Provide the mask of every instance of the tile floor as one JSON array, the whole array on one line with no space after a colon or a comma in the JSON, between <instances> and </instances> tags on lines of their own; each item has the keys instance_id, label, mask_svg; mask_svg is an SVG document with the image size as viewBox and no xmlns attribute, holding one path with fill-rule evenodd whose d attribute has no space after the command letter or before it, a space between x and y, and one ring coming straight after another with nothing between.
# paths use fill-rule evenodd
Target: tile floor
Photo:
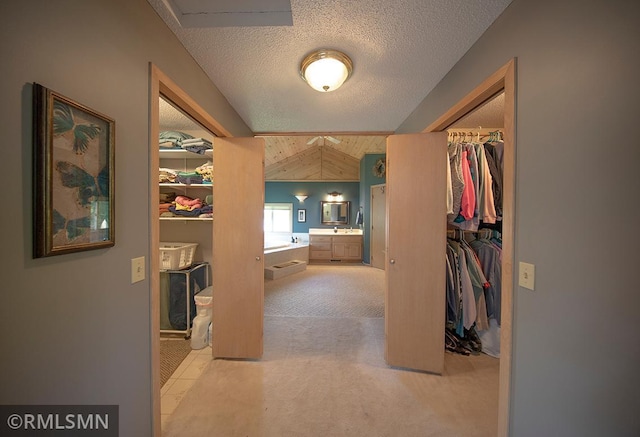
<instances>
[{"instance_id":1,"label":"tile floor","mask_svg":"<svg viewBox=\"0 0 640 437\"><path fill-rule=\"evenodd\" d=\"M199 350L192 350L161 389L161 419L162 427L164 427L166 421L174 411L185 395L201 375L203 371L212 360L212 350L209 345L204 348Z\"/></svg>"}]
</instances>

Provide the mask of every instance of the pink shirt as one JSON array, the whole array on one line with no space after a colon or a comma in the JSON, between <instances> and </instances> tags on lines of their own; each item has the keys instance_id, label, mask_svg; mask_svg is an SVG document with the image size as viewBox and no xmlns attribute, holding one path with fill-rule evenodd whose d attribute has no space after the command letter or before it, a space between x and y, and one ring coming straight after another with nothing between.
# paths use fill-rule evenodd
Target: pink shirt
<instances>
[{"instance_id":1,"label":"pink shirt","mask_svg":"<svg viewBox=\"0 0 640 437\"><path fill-rule=\"evenodd\" d=\"M467 220L471 220L474 215L476 201L475 188L472 178L468 156L468 151L463 150L461 156L462 169L464 184L464 189L462 194L461 209L460 214Z\"/></svg>"}]
</instances>

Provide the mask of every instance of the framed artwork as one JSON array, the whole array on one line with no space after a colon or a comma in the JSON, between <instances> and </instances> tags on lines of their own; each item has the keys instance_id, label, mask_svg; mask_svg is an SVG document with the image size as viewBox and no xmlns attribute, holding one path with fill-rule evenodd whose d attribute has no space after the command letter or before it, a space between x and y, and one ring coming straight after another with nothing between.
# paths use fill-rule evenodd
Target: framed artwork
<instances>
[{"instance_id":1,"label":"framed artwork","mask_svg":"<svg viewBox=\"0 0 640 437\"><path fill-rule=\"evenodd\" d=\"M34 82L33 89L34 172L33 219L34 258L109 247L115 245L114 171L115 121L110 118Z\"/></svg>"},{"instance_id":2,"label":"framed artwork","mask_svg":"<svg viewBox=\"0 0 640 437\"><path fill-rule=\"evenodd\" d=\"M298 222L302 223L306 222L306 209L298 209Z\"/></svg>"}]
</instances>

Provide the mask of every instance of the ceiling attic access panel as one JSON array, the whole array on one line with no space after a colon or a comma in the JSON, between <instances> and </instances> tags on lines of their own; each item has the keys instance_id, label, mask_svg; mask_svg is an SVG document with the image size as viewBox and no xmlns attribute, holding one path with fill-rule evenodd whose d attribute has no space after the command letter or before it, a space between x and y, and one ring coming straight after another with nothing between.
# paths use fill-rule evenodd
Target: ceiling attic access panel
<instances>
[{"instance_id":1,"label":"ceiling attic access panel","mask_svg":"<svg viewBox=\"0 0 640 437\"><path fill-rule=\"evenodd\" d=\"M293 26L293 21L290 0L245 0L223 1L181 0L171 0L164 2L173 16L183 28L243 27L254 26Z\"/></svg>"}]
</instances>

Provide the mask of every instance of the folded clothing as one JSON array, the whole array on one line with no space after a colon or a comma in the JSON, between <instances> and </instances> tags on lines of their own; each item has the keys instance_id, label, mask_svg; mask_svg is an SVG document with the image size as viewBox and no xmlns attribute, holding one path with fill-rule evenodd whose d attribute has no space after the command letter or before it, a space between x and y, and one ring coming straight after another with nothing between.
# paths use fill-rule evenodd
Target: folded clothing
<instances>
[{"instance_id":1,"label":"folded clothing","mask_svg":"<svg viewBox=\"0 0 640 437\"><path fill-rule=\"evenodd\" d=\"M189 211L203 207L202 201L198 198L193 199L187 196L176 196L175 203L176 209L181 210L185 210Z\"/></svg>"},{"instance_id":2,"label":"folded clothing","mask_svg":"<svg viewBox=\"0 0 640 437\"><path fill-rule=\"evenodd\" d=\"M187 151L203 155L205 154L206 150L210 150L211 148L204 145L183 145L182 148Z\"/></svg>"},{"instance_id":3,"label":"folded clothing","mask_svg":"<svg viewBox=\"0 0 640 437\"><path fill-rule=\"evenodd\" d=\"M206 150L212 149L212 144L209 140L202 138L193 138L187 139L182 141L181 146L182 148L192 152L200 154L204 154Z\"/></svg>"},{"instance_id":4,"label":"folded clothing","mask_svg":"<svg viewBox=\"0 0 640 437\"><path fill-rule=\"evenodd\" d=\"M211 161L208 161L208 162L197 167L195 170L196 173L202 176L203 180L203 182L210 182L212 181L213 173L213 165Z\"/></svg>"},{"instance_id":5,"label":"folded clothing","mask_svg":"<svg viewBox=\"0 0 640 437\"><path fill-rule=\"evenodd\" d=\"M170 207L174 204L170 203L160 203L159 208L160 215L166 212L170 212Z\"/></svg>"},{"instance_id":6,"label":"folded clothing","mask_svg":"<svg viewBox=\"0 0 640 437\"><path fill-rule=\"evenodd\" d=\"M169 203L174 202L176 197L176 193L174 192L168 192L166 193L159 193L159 197L160 203Z\"/></svg>"},{"instance_id":7,"label":"folded clothing","mask_svg":"<svg viewBox=\"0 0 640 437\"><path fill-rule=\"evenodd\" d=\"M180 148L182 143L184 140L193 139L194 137L190 135L183 132L175 131L161 131L159 134L159 144L161 148Z\"/></svg>"},{"instance_id":8,"label":"folded clothing","mask_svg":"<svg viewBox=\"0 0 640 437\"><path fill-rule=\"evenodd\" d=\"M193 184L203 184L203 176L195 172L178 172L176 176L176 182L188 185Z\"/></svg>"},{"instance_id":9,"label":"folded clothing","mask_svg":"<svg viewBox=\"0 0 640 437\"><path fill-rule=\"evenodd\" d=\"M174 170L166 168L160 168L159 171L159 182L162 183L175 183L177 178L177 172Z\"/></svg>"},{"instance_id":10,"label":"folded clothing","mask_svg":"<svg viewBox=\"0 0 640 437\"><path fill-rule=\"evenodd\" d=\"M192 210L179 210L176 206L172 205L168 210L173 213L177 216L194 217L198 217L204 214L209 214L213 212L212 206L208 205L204 206L200 208L196 208Z\"/></svg>"},{"instance_id":11,"label":"folded clothing","mask_svg":"<svg viewBox=\"0 0 640 437\"><path fill-rule=\"evenodd\" d=\"M193 144L203 144L207 145L212 146L212 142L207 139L203 138L196 138L192 137L187 139L182 140L182 144L184 145Z\"/></svg>"},{"instance_id":12,"label":"folded clothing","mask_svg":"<svg viewBox=\"0 0 640 437\"><path fill-rule=\"evenodd\" d=\"M175 142L173 141L161 141L159 144L160 149L165 149L180 148L181 146Z\"/></svg>"}]
</instances>

